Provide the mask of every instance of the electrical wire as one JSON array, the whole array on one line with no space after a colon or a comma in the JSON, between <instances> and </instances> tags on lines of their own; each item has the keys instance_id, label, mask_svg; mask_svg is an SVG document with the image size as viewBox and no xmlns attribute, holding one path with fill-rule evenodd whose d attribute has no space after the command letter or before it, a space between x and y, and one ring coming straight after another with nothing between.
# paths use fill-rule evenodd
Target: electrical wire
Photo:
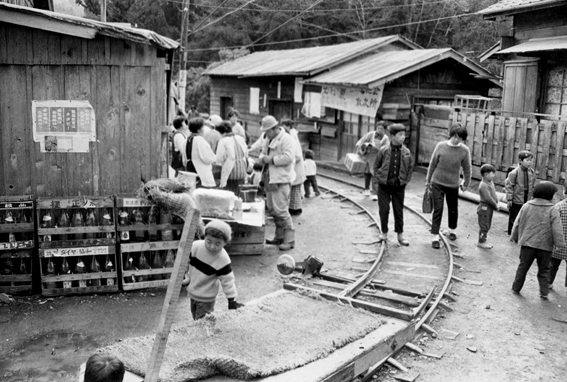
<instances>
[{"instance_id":1,"label":"electrical wire","mask_svg":"<svg viewBox=\"0 0 567 382\"><path fill-rule=\"evenodd\" d=\"M202 30L220 21L230 15L240 10L249 4L257 0L250 0L237 9L231 12L229 12L222 16L203 26L199 29L195 29L188 34L191 35L197 33Z\"/></svg>"},{"instance_id":2,"label":"electrical wire","mask_svg":"<svg viewBox=\"0 0 567 382\"><path fill-rule=\"evenodd\" d=\"M198 25L193 28L194 29L196 30L208 19L219 9L226 3L230 0L224 0L221 4L214 9L205 17L201 20L200 21Z\"/></svg>"},{"instance_id":3,"label":"electrical wire","mask_svg":"<svg viewBox=\"0 0 567 382\"><path fill-rule=\"evenodd\" d=\"M418 24L438 21L450 19L478 15L475 13L467 13L463 14L448 16L434 19L426 20L422 20L413 22L397 24L363 30L361 31L343 32L344 35L363 33L406 26ZM296 42L300 42L334 37L338 34L333 34L331 35L317 36L304 38L281 41L276 41L272 42L262 43L255 44L255 46L265 46ZM192 48L191 51L213 51L225 49L236 49L245 48L247 45L240 45L236 46L223 47L209 48Z\"/></svg>"},{"instance_id":4,"label":"electrical wire","mask_svg":"<svg viewBox=\"0 0 567 382\"><path fill-rule=\"evenodd\" d=\"M318 0L307 8L295 16L289 19L275 28L270 31L246 46L246 48L253 46L256 43L261 40L270 35L285 25L301 16L302 15L307 12L312 8L318 5L324 1L325 0Z\"/></svg>"}]
</instances>

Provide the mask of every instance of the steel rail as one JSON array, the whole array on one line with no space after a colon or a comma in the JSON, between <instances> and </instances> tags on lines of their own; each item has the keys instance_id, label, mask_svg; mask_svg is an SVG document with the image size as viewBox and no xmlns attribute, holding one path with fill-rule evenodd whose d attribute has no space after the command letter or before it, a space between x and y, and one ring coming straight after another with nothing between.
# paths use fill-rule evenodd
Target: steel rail
<instances>
[{"instance_id":1,"label":"steel rail","mask_svg":"<svg viewBox=\"0 0 567 382\"><path fill-rule=\"evenodd\" d=\"M440 238L443 243L444 249L449 262L448 272L445 280L443 286L433 302L429 306L426 311L416 324L415 328L416 332L420 329L428 327L427 322L433 314L438 308L444 296L448 291L450 285L453 278L454 263L453 256L453 252L447 239L441 233ZM389 359L404 347L401 346L387 357L376 364L369 368L369 372L362 379L367 380ZM362 189L362 187L356 183L329 175L319 173L317 176L348 185L357 188ZM353 204L360 208L373 220L376 225L380 232L380 227L377 221L371 213L364 207L355 201L341 194L343 198L347 199ZM432 222L412 207L404 205L405 208L424 222L431 228ZM339 195L339 193L326 187L318 187ZM386 246L383 242L382 249ZM429 331L433 330L429 327Z\"/></svg>"}]
</instances>

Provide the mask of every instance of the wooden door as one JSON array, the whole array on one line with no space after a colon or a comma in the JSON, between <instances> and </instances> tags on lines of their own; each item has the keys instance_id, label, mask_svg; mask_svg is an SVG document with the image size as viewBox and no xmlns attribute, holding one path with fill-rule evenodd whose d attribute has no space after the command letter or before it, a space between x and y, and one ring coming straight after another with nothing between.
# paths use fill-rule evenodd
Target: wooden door
<instances>
[{"instance_id":1,"label":"wooden door","mask_svg":"<svg viewBox=\"0 0 567 382\"><path fill-rule=\"evenodd\" d=\"M292 119L293 113L293 102L290 100L269 100L269 114L275 117L280 122L284 119Z\"/></svg>"},{"instance_id":2,"label":"wooden door","mask_svg":"<svg viewBox=\"0 0 567 382\"><path fill-rule=\"evenodd\" d=\"M233 100L232 97L221 97L220 100L220 117L224 120L228 119L227 117L228 111L232 108L233 104Z\"/></svg>"},{"instance_id":3,"label":"wooden door","mask_svg":"<svg viewBox=\"0 0 567 382\"><path fill-rule=\"evenodd\" d=\"M502 103L502 111L532 113L536 111L536 103L538 91L538 84L537 80L538 74L538 59L521 60L509 61L504 63L504 85Z\"/></svg>"},{"instance_id":4,"label":"wooden door","mask_svg":"<svg viewBox=\"0 0 567 382\"><path fill-rule=\"evenodd\" d=\"M341 126L340 131L339 157L337 158L340 162L345 158L346 154L356 152L356 143L360 138L360 115L347 112L342 112L342 116L340 126Z\"/></svg>"}]
</instances>

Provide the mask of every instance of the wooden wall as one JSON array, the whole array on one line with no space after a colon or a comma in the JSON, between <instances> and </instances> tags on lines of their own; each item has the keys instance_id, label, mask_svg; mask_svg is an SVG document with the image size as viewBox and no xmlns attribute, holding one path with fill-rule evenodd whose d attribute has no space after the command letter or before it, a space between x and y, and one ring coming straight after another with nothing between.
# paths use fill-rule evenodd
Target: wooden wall
<instances>
[{"instance_id":1,"label":"wooden wall","mask_svg":"<svg viewBox=\"0 0 567 382\"><path fill-rule=\"evenodd\" d=\"M549 120L538 120L534 117L523 118L489 114L481 112L456 112L449 108L442 109L437 107L424 106L424 111L420 115L419 163L428 163L436 143L448 139L448 130L452 122L459 122L468 128L468 139L466 143L471 152L474 178L480 179L480 166L488 162L497 168L496 184L503 185L508 168L517 164L519 151L524 150L531 151L534 156L533 166L539 179L551 181L562 185L567 173L567 121Z\"/></svg>"},{"instance_id":2,"label":"wooden wall","mask_svg":"<svg viewBox=\"0 0 567 382\"><path fill-rule=\"evenodd\" d=\"M538 10L533 10L529 12L514 15L514 27L512 30L514 34L514 38L519 42L535 38L542 38L559 36L563 36L567 35L567 20L564 15L567 14L567 4L561 6Z\"/></svg>"},{"instance_id":3,"label":"wooden wall","mask_svg":"<svg viewBox=\"0 0 567 382\"><path fill-rule=\"evenodd\" d=\"M40 196L106 195L134 192L143 180L165 176L167 169L167 147L162 134L165 124L166 80L165 59L157 57L157 47L101 36L90 40L12 25L0 23L0 159L0 195L13 195L32 194ZM38 144L32 140L31 100L88 100L95 110L97 142L90 142L90 153L40 153Z\"/></svg>"}]
</instances>

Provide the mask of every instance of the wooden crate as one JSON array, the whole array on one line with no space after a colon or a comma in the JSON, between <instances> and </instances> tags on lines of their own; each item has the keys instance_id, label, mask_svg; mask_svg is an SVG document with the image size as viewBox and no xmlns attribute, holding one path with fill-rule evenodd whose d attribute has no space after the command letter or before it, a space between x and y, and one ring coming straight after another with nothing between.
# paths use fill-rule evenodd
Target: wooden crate
<instances>
[{"instance_id":1,"label":"wooden crate","mask_svg":"<svg viewBox=\"0 0 567 382\"><path fill-rule=\"evenodd\" d=\"M45 296L59 295L118 292L118 263L116 253L116 213L114 196L79 196L67 198L38 198L37 203L37 219L42 292Z\"/></svg>"},{"instance_id":2,"label":"wooden crate","mask_svg":"<svg viewBox=\"0 0 567 382\"><path fill-rule=\"evenodd\" d=\"M238 221L230 220L223 220L231 226L232 230L232 240L225 248L227 252L230 256L239 255L262 255L265 241L265 201L257 199L256 203L243 203L243 206L251 208L243 213L243 219ZM213 218L207 217L203 217L204 224L208 223Z\"/></svg>"},{"instance_id":3,"label":"wooden crate","mask_svg":"<svg viewBox=\"0 0 567 382\"><path fill-rule=\"evenodd\" d=\"M119 244L121 264L120 271L120 285L122 290L133 290L146 288L167 286L173 267L184 223L181 219L169 213L169 218L167 210L161 209L145 200L133 197L117 197L117 230L119 234Z\"/></svg>"},{"instance_id":4,"label":"wooden crate","mask_svg":"<svg viewBox=\"0 0 567 382\"><path fill-rule=\"evenodd\" d=\"M31 196L17 196L11 197L5 196L0 198L0 292L15 295L30 295L33 289L33 270L37 264L37 252L34 243L35 202Z\"/></svg>"}]
</instances>

